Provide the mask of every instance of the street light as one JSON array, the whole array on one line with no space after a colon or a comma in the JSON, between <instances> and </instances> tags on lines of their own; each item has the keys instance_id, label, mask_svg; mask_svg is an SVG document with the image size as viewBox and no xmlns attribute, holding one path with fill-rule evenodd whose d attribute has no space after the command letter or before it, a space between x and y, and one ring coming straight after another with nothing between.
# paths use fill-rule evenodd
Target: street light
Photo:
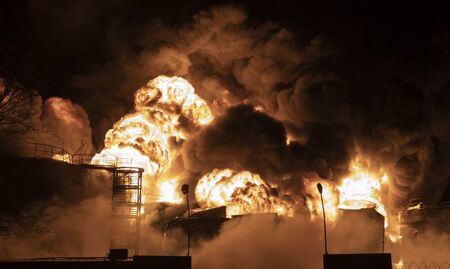
<instances>
[{"instance_id":1,"label":"street light","mask_svg":"<svg viewBox=\"0 0 450 269\"><path fill-rule=\"evenodd\" d=\"M187 184L183 184L181 190L184 195L185 195L186 199L187 210L188 214L187 231L187 256L191 255L190 254L190 239L191 235L190 226L190 220L191 216L190 211L189 199L188 195L189 191L189 185Z\"/></svg>"},{"instance_id":2,"label":"street light","mask_svg":"<svg viewBox=\"0 0 450 269\"><path fill-rule=\"evenodd\" d=\"M317 185L317 188L320 194L321 199L321 203L323 212L323 217L324 231L325 249L325 254L328 254L327 245L327 239L326 224L325 207L324 209L323 194L322 196L323 188L322 186L319 182Z\"/></svg>"}]
</instances>

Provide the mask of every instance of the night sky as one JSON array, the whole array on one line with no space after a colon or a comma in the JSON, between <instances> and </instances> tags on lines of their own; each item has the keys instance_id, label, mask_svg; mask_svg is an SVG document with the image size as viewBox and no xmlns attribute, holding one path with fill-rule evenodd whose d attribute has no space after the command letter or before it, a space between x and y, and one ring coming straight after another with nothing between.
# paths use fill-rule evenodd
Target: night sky
<instances>
[{"instance_id":1,"label":"night sky","mask_svg":"<svg viewBox=\"0 0 450 269\"><path fill-rule=\"evenodd\" d=\"M338 52L332 62L324 63L353 72L370 73L378 79L390 79L407 78L423 87L430 87L445 80L449 57L449 22L445 6L436 4L395 4L378 1L369 4L358 1L349 1L344 3L315 1L307 1L296 3L292 1L278 1L274 3L266 1L170 1L80 1L76 3L47 1L9 1L2 4L0 20L2 31L1 56L14 58L13 68L20 69L27 68L39 70L39 76L31 74L23 75L22 81L38 90L45 97L57 95L74 99L82 104L84 94L70 84L71 78L106 62L114 56L113 46L107 42L110 34L119 39L126 39L132 49L138 51L143 49L136 41L145 25L154 22L158 22L175 27L192 22L192 17L200 11L215 5L232 3L243 8L248 14L248 25L257 25L268 21L272 21L294 32L299 49L316 36L323 36Z\"/></svg>"}]
</instances>

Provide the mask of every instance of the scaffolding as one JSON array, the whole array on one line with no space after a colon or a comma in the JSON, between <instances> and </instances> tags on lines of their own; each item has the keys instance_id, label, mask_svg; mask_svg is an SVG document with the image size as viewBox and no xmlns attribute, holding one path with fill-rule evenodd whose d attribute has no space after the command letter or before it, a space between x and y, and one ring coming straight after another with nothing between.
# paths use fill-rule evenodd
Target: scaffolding
<instances>
[{"instance_id":1,"label":"scaffolding","mask_svg":"<svg viewBox=\"0 0 450 269\"><path fill-rule=\"evenodd\" d=\"M131 256L139 254L139 248L141 207L142 203L141 199L142 177L143 169L135 167L116 167L112 172L113 176L112 197L112 217L111 234L110 249L128 249L128 252Z\"/></svg>"},{"instance_id":2,"label":"scaffolding","mask_svg":"<svg viewBox=\"0 0 450 269\"><path fill-rule=\"evenodd\" d=\"M142 176L144 169L138 166L132 158L119 158L115 156L104 156L96 163L91 163L93 155L80 154L71 156L73 164L77 164L90 169L106 170L112 172L112 213L110 245L110 249L128 249L128 256L139 255L140 239L140 228L142 200Z\"/></svg>"},{"instance_id":3,"label":"scaffolding","mask_svg":"<svg viewBox=\"0 0 450 269\"><path fill-rule=\"evenodd\" d=\"M91 163L93 156L92 154L71 154L65 150L56 146L39 143L29 142L20 142L0 141L0 156L14 156L38 159L46 159L68 163L73 165L77 165L88 169L103 170L109 171L112 175L112 214L110 244L110 249L128 249L128 256L139 255L139 246L142 199L141 193L142 189L142 176L144 169L131 158L119 158L116 156L104 156L96 163Z\"/></svg>"}]
</instances>

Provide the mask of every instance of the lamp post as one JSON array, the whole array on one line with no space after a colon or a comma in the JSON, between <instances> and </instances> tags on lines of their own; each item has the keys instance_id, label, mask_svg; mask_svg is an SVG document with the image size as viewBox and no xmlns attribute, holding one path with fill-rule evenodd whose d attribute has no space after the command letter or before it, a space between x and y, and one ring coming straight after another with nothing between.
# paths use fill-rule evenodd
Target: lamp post
<instances>
[{"instance_id":1,"label":"lamp post","mask_svg":"<svg viewBox=\"0 0 450 269\"><path fill-rule=\"evenodd\" d=\"M190 239L191 235L190 226L190 220L191 216L190 211L189 199L188 195L189 191L189 185L187 184L183 184L181 189L186 198L186 202L188 215L187 228L187 256L191 255L190 254Z\"/></svg>"},{"instance_id":2,"label":"lamp post","mask_svg":"<svg viewBox=\"0 0 450 269\"><path fill-rule=\"evenodd\" d=\"M324 209L323 194L322 196L323 188L322 186L319 182L317 185L317 188L320 194L321 199L321 203L323 212L323 218L324 232L325 254L328 254L327 245L327 239L326 224L325 207Z\"/></svg>"}]
</instances>

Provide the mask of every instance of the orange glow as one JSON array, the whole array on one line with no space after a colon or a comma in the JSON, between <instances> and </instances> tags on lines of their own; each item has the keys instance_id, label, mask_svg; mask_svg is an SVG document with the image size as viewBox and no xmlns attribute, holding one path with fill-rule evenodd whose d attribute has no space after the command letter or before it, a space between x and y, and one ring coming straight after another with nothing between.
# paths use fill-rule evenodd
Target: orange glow
<instances>
[{"instance_id":1,"label":"orange glow","mask_svg":"<svg viewBox=\"0 0 450 269\"><path fill-rule=\"evenodd\" d=\"M397 263L392 264L394 265L394 269L402 269L404 265L404 263L402 259L399 259L401 260Z\"/></svg>"},{"instance_id":2,"label":"orange glow","mask_svg":"<svg viewBox=\"0 0 450 269\"><path fill-rule=\"evenodd\" d=\"M361 163L356 160L351 164L351 175L343 179L341 183L338 187L340 195L339 201L339 208L344 209L351 209L374 208L379 213L385 217L385 226L387 226L387 214L381 199L380 195L382 183L387 181L387 176L384 174L371 173L366 169L363 168Z\"/></svg>"},{"instance_id":3,"label":"orange glow","mask_svg":"<svg viewBox=\"0 0 450 269\"><path fill-rule=\"evenodd\" d=\"M398 218L390 218L389 225L389 229L386 230L386 233L389 240L393 243L401 243L402 237L401 232L400 219Z\"/></svg>"},{"instance_id":4,"label":"orange glow","mask_svg":"<svg viewBox=\"0 0 450 269\"><path fill-rule=\"evenodd\" d=\"M182 201L177 188L177 179L159 179L160 175L170 167L172 159L177 153L175 149L171 149L169 145L169 138L173 137L178 140L185 139L189 136L189 131L184 128L180 121L180 117L190 122L193 126L198 127L208 124L213 120L213 116L206 102L198 96L190 83L181 77L159 76L149 81L147 85L137 90L135 97L135 112L126 115L113 125L113 128L108 131L105 136L105 148L92 159L91 163L98 165L144 167L143 182L143 197L150 195L161 197L159 201L178 203Z\"/></svg>"},{"instance_id":5,"label":"orange glow","mask_svg":"<svg viewBox=\"0 0 450 269\"><path fill-rule=\"evenodd\" d=\"M183 202L183 198L181 193L179 192L178 179L174 178L175 179L162 180L158 180L161 182L158 185L160 195L158 198L158 202L164 202L179 203Z\"/></svg>"},{"instance_id":6,"label":"orange glow","mask_svg":"<svg viewBox=\"0 0 450 269\"><path fill-rule=\"evenodd\" d=\"M277 197L269 193L271 188L259 175L246 171L237 172L230 169L214 169L213 171L203 176L198 182L195 191L196 199L200 206L210 208L210 207L227 206L227 217L249 213L276 213L279 215L285 215L292 216L293 210L291 206Z\"/></svg>"},{"instance_id":7,"label":"orange glow","mask_svg":"<svg viewBox=\"0 0 450 269\"><path fill-rule=\"evenodd\" d=\"M401 235L389 234L388 233L388 238L389 238L391 242L395 243L399 242L402 238L402 236Z\"/></svg>"},{"instance_id":8,"label":"orange glow","mask_svg":"<svg viewBox=\"0 0 450 269\"><path fill-rule=\"evenodd\" d=\"M70 163L72 162L72 157L71 155L67 153L62 153L64 154L54 154L52 157L52 159L65 162Z\"/></svg>"},{"instance_id":9,"label":"orange glow","mask_svg":"<svg viewBox=\"0 0 450 269\"><path fill-rule=\"evenodd\" d=\"M290 136L289 132L287 135L286 133L286 145L290 145L294 139L293 138L291 134Z\"/></svg>"},{"instance_id":10,"label":"orange glow","mask_svg":"<svg viewBox=\"0 0 450 269\"><path fill-rule=\"evenodd\" d=\"M322 192L326 218L329 222L333 222L337 220L338 212L339 196L336 188L333 183L328 181L322 180L311 180L305 179L305 190L308 195L307 206L311 214L311 217L313 220L317 218L322 218L323 214L321 202L320 194L317 189L317 184L320 183L323 188Z\"/></svg>"},{"instance_id":11,"label":"orange glow","mask_svg":"<svg viewBox=\"0 0 450 269\"><path fill-rule=\"evenodd\" d=\"M388 227L388 217L381 198L381 190L383 185L388 183L388 177L385 173L363 166L363 162L356 159L351 163L350 175L342 179L340 183L335 185L333 182L324 180L305 180L305 190L307 194L307 205L313 220L317 217L322 217L322 210L320 198L316 185L320 182L323 187L323 197L327 220L331 223L335 222L338 216L338 209L353 209L374 208L379 213L385 217L385 227ZM392 239L399 239L398 233L392 233Z\"/></svg>"}]
</instances>

